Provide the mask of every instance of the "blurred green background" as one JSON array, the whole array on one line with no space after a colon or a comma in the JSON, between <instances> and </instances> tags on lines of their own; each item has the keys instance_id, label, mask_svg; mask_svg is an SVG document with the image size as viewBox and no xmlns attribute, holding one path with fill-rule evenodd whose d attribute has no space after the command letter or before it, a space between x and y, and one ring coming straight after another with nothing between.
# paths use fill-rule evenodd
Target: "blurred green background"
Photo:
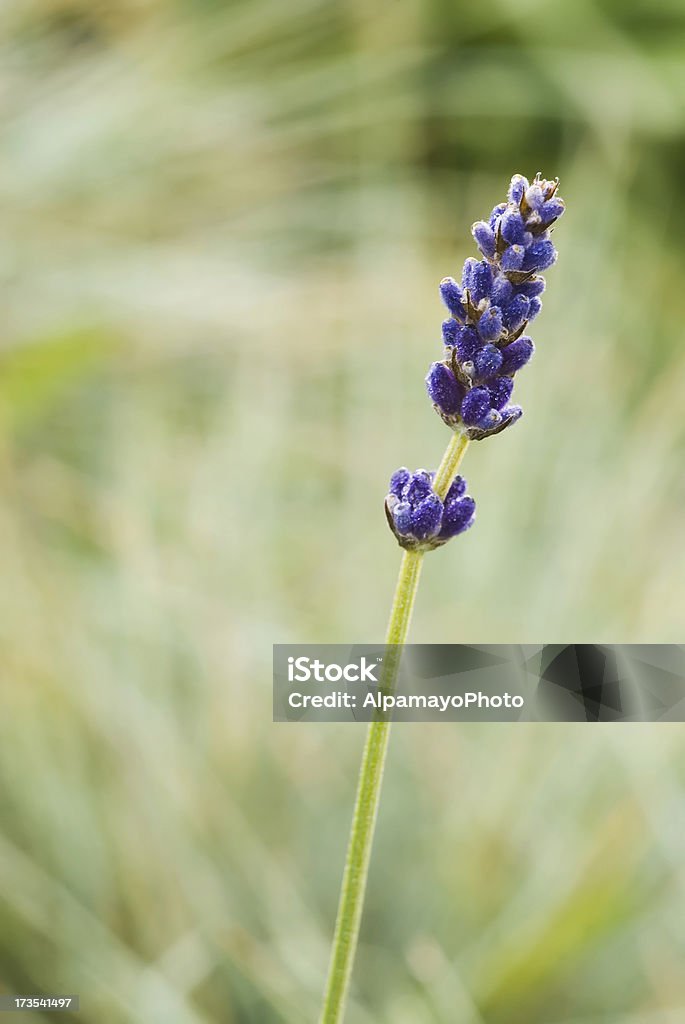
<instances>
[{"instance_id":1,"label":"blurred green background","mask_svg":"<svg viewBox=\"0 0 685 1024\"><path fill-rule=\"evenodd\" d=\"M363 732L351 726L271 724L271 643L381 640L400 556L381 512L388 475L399 465L437 465L448 435L424 395L424 371L440 351L437 282L473 252L468 227L501 199L512 172L560 176L569 211L555 233L560 254L534 334L539 354L516 386L527 415L515 429L469 450L464 470L479 507L477 528L427 561L411 636L421 642L682 641L685 608L683 272L685 140L685 12L681 0L481 0L473 6L437 0L237 0L5 0L0 9L0 151L2 334L0 345L0 979L3 992L81 992L80 1024L296 1024L317 1020ZM682 1024L685 1014L685 731L680 726L443 726L397 727L392 744L348 1024Z\"/></svg>"}]
</instances>

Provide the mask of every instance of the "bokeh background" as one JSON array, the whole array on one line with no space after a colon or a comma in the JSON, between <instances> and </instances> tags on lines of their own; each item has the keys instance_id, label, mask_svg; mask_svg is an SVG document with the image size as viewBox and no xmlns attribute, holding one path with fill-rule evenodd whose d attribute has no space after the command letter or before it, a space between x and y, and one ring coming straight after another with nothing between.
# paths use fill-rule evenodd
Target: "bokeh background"
<instances>
[{"instance_id":1,"label":"bokeh background","mask_svg":"<svg viewBox=\"0 0 685 1024\"><path fill-rule=\"evenodd\" d=\"M3 305L0 363L0 979L2 992L80 992L80 1024L298 1024L317 1020L363 732L347 725L274 726L269 719L272 642L377 642L383 634L399 556L381 512L388 474L399 465L436 465L448 436L424 395L423 374L440 349L437 283L473 252L468 227L499 201L513 171L561 177L568 210L554 237L561 252L534 335L539 352L516 386L527 415L515 429L469 449L464 471L480 506L477 528L427 560L411 636L418 642L682 641L685 608L683 259L685 144L685 9L679 0L483 0L470 5L437 0L112 0L5 0L0 9L0 271ZM348 1024L683 1024L685 1011L685 730L679 726L443 726L397 727L393 737Z\"/></svg>"}]
</instances>

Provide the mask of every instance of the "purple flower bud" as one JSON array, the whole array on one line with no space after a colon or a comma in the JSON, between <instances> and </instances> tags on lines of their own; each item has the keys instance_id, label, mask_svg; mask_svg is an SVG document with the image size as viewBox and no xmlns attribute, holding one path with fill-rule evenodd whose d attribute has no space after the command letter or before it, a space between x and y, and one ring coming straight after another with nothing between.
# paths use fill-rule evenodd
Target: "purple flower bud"
<instances>
[{"instance_id":1,"label":"purple flower bud","mask_svg":"<svg viewBox=\"0 0 685 1024\"><path fill-rule=\"evenodd\" d=\"M474 362L475 366L476 376L481 379L485 379L494 376L499 370L502 365L503 359L502 352L495 346L491 344L486 344L476 355Z\"/></svg>"},{"instance_id":2,"label":"purple flower bud","mask_svg":"<svg viewBox=\"0 0 685 1024\"><path fill-rule=\"evenodd\" d=\"M410 471L405 467L401 467L391 477L389 488L390 493L395 495L396 497L401 498L404 487L406 486L411 476Z\"/></svg>"},{"instance_id":3,"label":"purple flower bud","mask_svg":"<svg viewBox=\"0 0 685 1024\"><path fill-rule=\"evenodd\" d=\"M472 258L465 260L462 282L464 289L468 288L473 303L477 305L482 299L489 297L493 282L492 269L486 261L477 261Z\"/></svg>"},{"instance_id":4,"label":"purple flower bud","mask_svg":"<svg viewBox=\"0 0 685 1024\"><path fill-rule=\"evenodd\" d=\"M484 221L478 221L472 227L472 234L477 244L484 256L491 257L495 254L495 234L491 227Z\"/></svg>"},{"instance_id":5,"label":"purple flower bud","mask_svg":"<svg viewBox=\"0 0 685 1024\"><path fill-rule=\"evenodd\" d=\"M513 378L506 376L498 377L488 383L487 387L490 394L492 407L499 411L503 409L511 396L513 389Z\"/></svg>"},{"instance_id":6,"label":"purple flower bud","mask_svg":"<svg viewBox=\"0 0 685 1024\"><path fill-rule=\"evenodd\" d=\"M407 534L411 531L412 508L411 504L407 501L400 501L393 509L392 514L397 531L402 534Z\"/></svg>"},{"instance_id":7,"label":"purple flower bud","mask_svg":"<svg viewBox=\"0 0 685 1024\"><path fill-rule=\"evenodd\" d=\"M455 345L459 332L463 329L455 319L451 317L442 322L442 331L443 343L447 346L451 346Z\"/></svg>"},{"instance_id":8,"label":"purple flower bud","mask_svg":"<svg viewBox=\"0 0 685 1024\"><path fill-rule=\"evenodd\" d=\"M541 211L541 217L542 223L546 225L562 216L565 210L564 200L553 197L545 202Z\"/></svg>"},{"instance_id":9,"label":"purple flower bud","mask_svg":"<svg viewBox=\"0 0 685 1024\"><path fill-rule=\"evenodd\" d=\"M536 242L526 249L522 267L523 271L540 271L546 269L554 263L557 257L557 253L553 244L550 240L541 240Z\"/></svg>"},{"instance_id":10,"label":"purple flower bud","mask_svg":"<svg viewBox=\"0 0 685 1024\"><path fill-rule=\"evenodd\" d=\"M538 183L533 183L525 192L525 200L528 206L532 211L537 212L541 210L545 200L545 196L542 188Z\"/></svg>"},{"instance_id":11,"label":"purple flower bud","mask_svg":"<svg viewBox=\"0 0 685 1024\"><path fill-rule=\"evenodd\" d=\"M538 315L542 308L542 304L541 300L537 297L533 297L530 301L528 316L528 321L532 321Z\"/></svg>"},{"instance_id":12,"label":"purple flower bud","mask_svg":"<svg viewBox=\"0 0 685 1024\"><path fill-rule=\"evenodd\" d=\"M459 475L457 475L451 485L447 493L445 501L446 504L464 495L466 491L466 480Z\"/></svg>"},{"instance_id":13,"label":"purple flower bud","mask_svg":"<svg viewBox=\"0 0 685 1024\"><path fill-rule=\"evenodd\" d=\"M492 408L490 394L487 388L483 387L476 387L467 393L461 404L461 412L462 418L467 425L472 426L480 426L487 418Z\"/></svg>"},{"instance_id":14,"label":"purple flower bud","mask_svg":"<svg viewBox=\"0 0 685 1024\"><path fill-rule=\"evenodd\" d=\"M433 475L425 470L421 469L412 474L410 479L404 487L402 497L406 500L414 507L432 492L432 483Z\"/></svg>"},{"instance_id":15,"label":"purple flower bud","mask_svg":"<svg viewBox=\"0 0 685 1024\"><path fill-rule=\"evenodd\" d=\"M442 518L441 530L439 535L441 539L449 539L463 532L473 524L475 517L475 501L469 495L461 498L450 500L446 500Z\"/></svg>"},{"instance_id":16,"label":"purple flower bud","mask_svg":"<svg viewBox=\"0 0 685 1024\"><path fill-rule=\"evenodd\" d=\"M522 175L516 174L512 177L508 192L509 201L513 203L519 204L525 192L529 186L529 180Z\"/></svg>"},{"instance_id":17,"label":"purple flower bud","mask_svg":"<svg viewBox=\"0 0 685 1024\"><path fill-rule=\"evenodd\" d=\"M523 409L519 406L515 405L504 408L501 415L502 420L508 425L517 421L523 414Z\"/></svg>"},{"instance_id":18,"label":"purple flower bud","mask_svg":"<svg viewBox=\"0 0 685 1024\"><path fill-rule=\"evenodd\" d=\"M490 215L489 221L489 225L495 232L496 225L498 220L501 215L507 208L507 203L501 203L494 207Z\"/></svg>"},{"instance_id":19,"label":"purple flower bud","mask_svg":"<svg viewBox=\"0 0 685 1024\"><path fill-rule=\"evenodd\" d=\"M470 327L463 327L456 341L456 350L458 359L461 363L473 360L480 346L480 341L477 333L475 329Z\"/></svg>"},{"instance_id":20,"label":"purple flower bud","mask_svg":"<svg viewBox=\"0 0 685 1024\"><path fill-rule=\"evenodd\" d=\"M504 272L520 270L523 264L524 258L526 251L522 246L514 244L507 248L501 257L501 267Z\"/></svg>"},{"instance_id":21,"label":"purple flower bud","mask_svg":"<svg viewBox=\"0 0 685 1024\"><path fill-rule=\"evenodd\" d=\"M491 300L493 304L502 308L508 305L514 297L514 287L505 276L498 275L495 280L491 295Z\"/></svg>"},{"instance_id":22,"label":"purple flower bud","mask_svg":"<svg viewBox=\"0 0 685 1024\"><path fill-rule=\"evenodd\" d=\"M425 380L428 394L434 404L446 415L453 415L458 412L463 396L463 389L450 369L444 363L436 362L431 365Z\"/></svg>"},{"instance_id":23,"label":"purple flower bud","mask_svg":"<svg viewBox=\"0 0 685 1024\"><path fill-rule=\"evenodd\" d=\"M462 297L462 290L455 280L451 277L447 277L442 280L440 284L440 292L444 303L452 314L463 321L465 318L465 311L461 301Z\"/></svg>"},{"instance_id":24,"label":"purple flower bud","mask_svg":"<svg viewBox=\"0 0 685 1024\"><path fill-rule=\"evenodd\" d=\"M465 261L462 270L462 284L464 289L471 289L473 282L473 277L475 270L479 265L480 261L472 257L468 257Z\"/></svg>"},{"instance_id":25,"label":"purple flower bud","mask_svg":"<svg viewBox=\"0 0 685 1024\"><path fill-rule=\"evenodd\" d=\"M534 277L517 286L517 291L525 295L531 299L540 295L544 292L546 285L545 279L541 277Z\"/></svg>"},{"instance_id":26,"label":"purple flower bud","mask_svg":"<svg viewBox=\"0 0 685 1024\"><path fill-rule=\"evenodd\" d=\"M534 344L530 337L524 335L519 338L508 345L502 350L503 360L500 373L509 375L513 374L519 370L530 361L534 352Z\"/></svg>"},{"instance_id":27,"label":"purple flower bud","mask_svg":"<svg viewBox=\"0 0 685 1024\"><path fill-rule=\"evenodd\" d=\"M496 306L490 306L483 314L478 323L478 332L484 341L489 341L497 339L502 332L503 326L503 322L502 311Z\"/></svg>"},{"instance_id":28,"label":"purple flower bud","mask_svg":"<svg viewBox=\"0 0 685 1024\"><path fill-rule=\"evenodd\" d=\"M504 311L503 318L504 326L511 332L516 331L529 317L530 300L524 295L518 293Z\"/></svg>"},{"instance_id":29,"label":"purple flower bud","mask_svg":"<svg viewBox=\"0 0 685 1024\"><path fill-rule=\"evenodd\" d=\"M509 208L502 216L500 220L500 227L501 233L504 239L511 244L525 245L528 238L528 233L522 216L518 209Z\"/></svg>"},{"instance_id":30,"label":"purple flower bud","mask_svg":"<svg viewBox=\"0 0 685 1024\"><path fill-rule=\"evenodd\" d=\"M443 505L436 493L431 493L414 507L411 517L411 533L419 540L425 540L436 535L440 529L443 512Z\"/></svg>"},{"instance_id":31,"label":"purple flower bud","mask_svg":"<svg viewBox=\"0 0 685 1024\"><path fill-rule=\"evenodd\" d=\"M486 430L490 430L502 422L502 416L498 410L491 409L485 418L481 421L480 428Z\"/></svg>"}]
</instances>

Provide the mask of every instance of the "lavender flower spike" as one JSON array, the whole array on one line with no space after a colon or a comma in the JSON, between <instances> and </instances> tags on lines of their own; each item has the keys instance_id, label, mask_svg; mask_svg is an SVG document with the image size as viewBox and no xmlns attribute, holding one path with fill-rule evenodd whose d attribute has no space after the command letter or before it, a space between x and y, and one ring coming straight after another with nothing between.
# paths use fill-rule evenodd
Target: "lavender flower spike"
<instances>
[{"instance_id":1,"label":"lavender flower spike","mask_svg":"<svg viewBox=\"0 0 685 1024\"><path fill-rule=\"evenodd\" d=\"M513 377L533 356L533 341L524 334L528 324L539 314L545 282L540 273L556 262L557 254L550 236L550 228L564 212L564 202L557 196L558 180L548 181L539 174L531 181L518 173L512 179L505 202L495 207L489 219L474 223L472 234L480 250L481 260L470 258L465 262L461 284L448 277L441 286L443 298L452 316L443 323L444 358L442 363L433 363L426 379L428 393L437 412L450 427L464 433L471 440L478 440L499 432L520 418L522 411L519 406L502 405L502 395L510 396Z\"/></svg>"},{"instance_id":2,"label":"lavender flower spike","mask_svg":"<svg viewBox=\"0 0 685 1024\"><path fill-rule=\"evenodd\" d=\"M450 315L442 324L443 360L430 365L425 386L436 411L452 431L437 471L399 469L393 474L385 501L386 519L403 553L388 626L380 689L387 695L394 694L425 553L441 546L473 525L476 504L466 492L466 483L458 472L469 443L502 431L523 415L520 406L511 404L515 375L532 357L535 345L525 330L540 310L545 281L540 273L555 262L557 254L549 234L552 226L564 212L564 203L557 195L558 181L547 181L537 174L532 182L521 175L513 176L505 202L496 205L488 217L473 224L472 233L482 258L465 260L461 283L448 276L440 284L441 297ZM360 774L320 1024L342 1024L357 943L391 719L377 716L370 723Z\"/></svg>"},{"instance_id":3,"label":"lavender flower spike","mask_svg":"<svg viewBox=\"0 0 685 1024\"><path fill-rule=\"evenodd\" d=\"M460 475L454 479L443 502L433 489L434 473L419 469L414 474L404 467L393 473L386 501L386 513L390 527L400 545L407 550L429 551L445 544L449 539L463 532L471 526L475 517L475 501L466 494L466 482Z\"/></svg>"}]
</instances>

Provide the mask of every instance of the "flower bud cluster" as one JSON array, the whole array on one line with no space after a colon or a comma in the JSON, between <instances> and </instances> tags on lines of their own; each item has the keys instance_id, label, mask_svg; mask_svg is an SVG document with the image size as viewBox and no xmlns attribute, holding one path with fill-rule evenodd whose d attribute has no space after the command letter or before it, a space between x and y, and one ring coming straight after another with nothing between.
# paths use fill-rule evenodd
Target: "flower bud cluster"
<instances>
[{"instance_id":1,"label":"flower bud cluster","mask_svg":"<svg viewBox=\"0 0 685 1024\"><path fill-rule=\"evenodd\" d=\"M535 346L525 330L540 311L545 282L540 273L556 262L557 252L550 238L550 228L564 212L564 203L557 195L558 181L547 181L538 174L531 182L520 174L512 178L506 203L495 206L488 221L475 222L471 231L482 255L482 260L468 258L464 265L461 283L447 277L440 284L441 295L450 315L442 325L444 360L432 364L426 378L427 390L436 410L450 427L464 431L470 439L477 440L499 432L520 418L522 411L518 405L510 405L515 375L532 357Z\"/></svg>"},{"instance_id":2,"label":"flower bud cluster","mask_svg":"<svg viewBox=\"0 0 685 1024\"><path fill-rule=\"evenodd\" d=\"M391 479L385 505L389 525L400 545L409 550L431 550L442 545L471 526L475 517L475 501L466 493L466 481L458 475L451 485L443 502L433 489L434 473L421 469L413 473L403 467L395 472Z\"/></svg>"}]
</instances>

